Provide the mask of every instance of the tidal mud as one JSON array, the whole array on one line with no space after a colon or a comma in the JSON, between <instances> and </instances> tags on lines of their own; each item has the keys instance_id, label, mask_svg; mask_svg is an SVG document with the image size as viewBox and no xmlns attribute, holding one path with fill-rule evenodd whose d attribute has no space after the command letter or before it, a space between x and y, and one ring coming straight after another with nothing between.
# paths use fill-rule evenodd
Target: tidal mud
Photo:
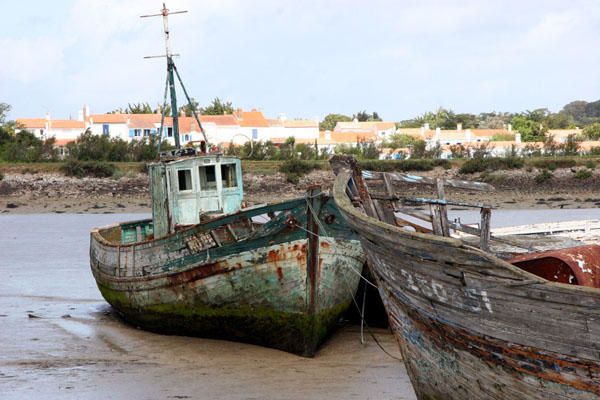
<instances>
[{"instance_id":1,"label":"tidal mud","mask_svg":"<svg viewBox=\"0 0 600 400\"><path fill-rule=\"evenodd\" d=\"M338 330L313 358L304 358L273 349L226 341L154 334L124 323L102 298L95 284L88 265L89 229L119 220L138 219L144 215L86 215L64 214L4 215L0 219L0 324L0 398L5 399L245 399L415 399L404 365L385 354L367 334L365 344L361 344L359 327L347 325ZM376 329L375 334L382 346L396 357L400 357L397 344L388 330Z\"/></svg>"}]
</instances>

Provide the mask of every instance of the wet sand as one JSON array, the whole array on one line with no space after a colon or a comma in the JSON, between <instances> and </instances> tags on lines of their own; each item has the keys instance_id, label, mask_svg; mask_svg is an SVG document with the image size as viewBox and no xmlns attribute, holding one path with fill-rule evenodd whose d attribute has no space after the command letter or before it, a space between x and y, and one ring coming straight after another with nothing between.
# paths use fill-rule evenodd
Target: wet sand
<instances>
[{"instance_id":1,"label":"wet sand","mask_svg":"<svg viewBox=\"0 0 600 400\"><path fill-rule=\"evenodd\" d=\"M0 399L333 399L342 398L379 399L416 399L403 364L385 354L367 334L365 344L361 344L358 326L342 326L312 360L283 352L251 345L216 340L152 334L123 323L103 300L95 285L88 266L88 232L92 226L137 218L141 215L76 215L72 214L0 215L0 397ZM388 351L399 357L398 347L388 330L375 330L377 338Z\"/></svg>"}]
</instances>

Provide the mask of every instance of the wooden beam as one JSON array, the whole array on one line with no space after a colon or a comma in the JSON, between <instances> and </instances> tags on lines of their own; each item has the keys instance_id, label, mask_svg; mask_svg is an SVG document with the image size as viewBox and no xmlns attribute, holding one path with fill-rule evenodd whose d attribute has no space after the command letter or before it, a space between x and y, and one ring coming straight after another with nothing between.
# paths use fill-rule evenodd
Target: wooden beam
<instances>
[{"instance_id":1,"label":"wooden beam","mask_svg":"<svg viewBox=\"0 0 600 400\"><path fill-rule=\"evenodd\" d=\"M442 235L448 237L450 236L448 221L447 205L444 204L439 205L441 219L440 219L442 231ZM445 201L444 180L443 178L436 178L437 186L438 199Z\"/></svg>"},{"instance_id":2,"label":"wooden beam","mask_svg":"<svg viewBox=\"0 0 600 400\"><path fill-rule=\"evenodd\" d=\"M491 234L490 232L491 212L491 208L481 208L481 224L480 245L480 249L484 251L489 251L489 243Z\"/></svg>"},{"instance_id":3,"label":"wooden beam","mask_svg":"<svg viewBox=\"0 0 600 400\"><path fill-rule=\"evenodd\" d=\"M385 179L417 184L425 184L435 186L437 185L435 178L414 175L395 172L383 172L363 171L363 178L366 180L385 180ZM445 179L444 184L445 186L468 190L483 191L488 192L496 190L493 186L486 183L473 181L450 179Z\"/></svg>"}]
</instances>

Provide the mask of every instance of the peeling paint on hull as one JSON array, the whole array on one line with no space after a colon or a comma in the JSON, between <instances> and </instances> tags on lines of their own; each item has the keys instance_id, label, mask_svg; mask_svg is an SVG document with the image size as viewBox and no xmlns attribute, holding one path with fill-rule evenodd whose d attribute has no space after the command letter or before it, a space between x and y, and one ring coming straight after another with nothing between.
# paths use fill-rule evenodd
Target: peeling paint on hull
<instances>
[{"instance_id":1,"label":"peeling paint on hull","mask_svg":"<svg viewBox=\"0 0 600 400\"><path fill-rule=\"evenodd\" d=\"M330 333L351 302L359 282L359 275L365 259L359 242L338 215L337 222L328 226L330 236L317 239L316 291L310 291L307 257L308 241L305 230L291 229L258 238L253 242L240 242L229 246L193 253L182 249L180 243L186 243L187 232L158 241L151 241L133 246L109 246L93 234L90 248L91 268L103 297L130 323L150 331L244 341L276 348L311 357L320 344ZM299 224L304 223L300 213L295 217ZM325 209L330 214L336 209ZM311 295L314 303L311 309Z\"/></svg>"},{"instance_id":2,"label":"peeling paint on hull","mask_svg":"<svg viewBox=\"0 0 600 400\"><path fill-rule=\"evenodd\" d=\"M339 174L334 186L335 201L348 224L358 232L372 272L378 284L380 293L415 391L419 400L516 399L559 399L592 400L600 397L600 289L551 282L522 270L490 254L464 244L456 239L403 230L370 217L354 207L346 193L350 172Z\"/></svg>"}]
</instances>

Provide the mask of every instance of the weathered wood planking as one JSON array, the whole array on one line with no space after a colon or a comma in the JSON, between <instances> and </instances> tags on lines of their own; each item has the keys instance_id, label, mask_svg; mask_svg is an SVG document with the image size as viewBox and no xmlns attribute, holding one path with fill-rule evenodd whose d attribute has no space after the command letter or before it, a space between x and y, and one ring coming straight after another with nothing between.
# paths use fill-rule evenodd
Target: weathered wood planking
<instances>
[{"instance_id":1,"label":"weathered wood planking","mask_svg":"<svg viewBox=\"0 0 600 400\"><path fill-rule=\"evenodd\" d=\"M362 171L362 177L366 180L384 180L389 183L390 180L409 183L422 184L437 186L437 179L435 178L421 176L395 172L384 172ZM443 184L446 186L469 190L486 191L488 192L496 190L493 186L486 183L480 182L451 179L444 179Z\"/></svg>"},{"instance_id":2,"label":"weathered wood planking","mask_svg":"<svg viewBox=\"0 0 600 400\"><path fill-rule=\"evenodd\" d=\"M122 243L121 232L126 231L148 231L149 220L96 229L91 234L90 256L92 272L104 297L125 319L142 328L163 333L184 334L252 342L308 356L313 355L318 346L329 333L350 303L359 283L359 277L365 258L357 238L344 221L332 200L314 191L309 208L306 198L266 206L221 217L202 224L194 225L158 239L148 235L142 242ZM251 218L263 214L273 217L258 228ZM318 227L323 229L317 237L310 232Z\"/></svg>"},{"instance_id":3,"label":"weathered wood planking","mask_svg":"<svg viewBox=\"0 0 600 400\"><path fill-rule=\"evenodd\" d=\"M336 203L350 226L358 232L402 352L412 382L419 399L600 399L600 289L550 282L528 273L490 254L451 238L403 230L366 215L352 205L344 191L352 172L341 170L336 179L333 192Z\"/></svg>"}]
</instances>

